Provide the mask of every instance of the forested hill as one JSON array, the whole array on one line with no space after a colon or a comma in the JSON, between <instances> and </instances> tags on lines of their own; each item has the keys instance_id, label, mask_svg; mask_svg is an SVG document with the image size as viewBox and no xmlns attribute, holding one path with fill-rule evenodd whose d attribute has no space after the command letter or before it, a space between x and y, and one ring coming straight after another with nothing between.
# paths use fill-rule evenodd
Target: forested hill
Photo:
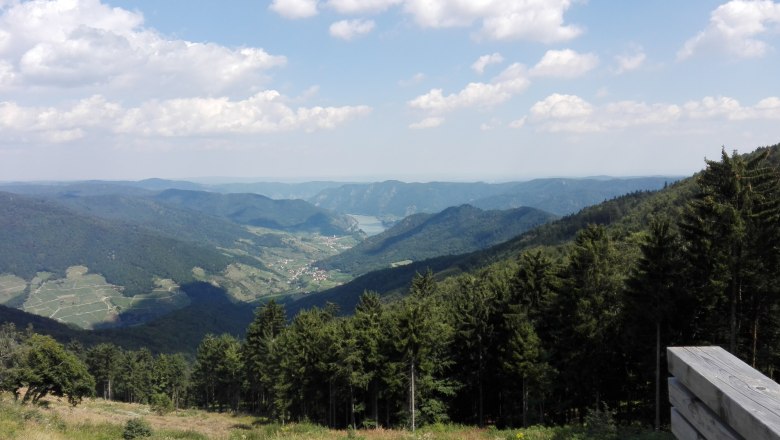
<instances>
[{"instance_id":1,"label":"forested hill","mask_svg":"<svg viewBox=\"0 0 780 440\"><path fill-rule=\"evenodd\" d=\"M169 189L158 194L153 198L164 203L228 219L238 224L293 231L317 231L326 235L343 235L356 232L356 222L347 216L338 215L324 209L316 207L302 200L274 200L264 196L255 194L222 194L209 192Z\"/></svg>"},{"instance_id":2,"label":"forested hill","mask_svg":"<svg viewBox=\"0 0 780 440\"><path fill-rule=\"evenodd\" d=\"M514 238L486 249L460 255L444 256L416 262L403 266L370 272L348 283L318 294L303 298L290 305L293 312L312 307L321 307L330 302L337 304L347 313L351 312L365 290L375 291L383 295L401 294L407 290L415 274L424 272L430 268L439 279L457 274L476 271L496 263L513 262L522 251L541 247L557 254L556 249L571 242L578 232L590 224L606 226L611 235L624 239L645 229L653 218L664 216L679 218L686 203L692 198L695 191L695 180L687 177L658 191L642 191L624 195L583 209L576 213L540 226L519 235Z\"/></svg>"},{"instance_id":3,"label":"forested hill","mask_svg":"<svg viewBox=\"0 0 780 440\"><path fill-rule=\"evenodd\" d=\"M641 178L627 178L539 179L530 181L493 184L479 182L473 183L434 182L426 183L408 183L393 181L365 184L348 184L335 188L326 189L308 201L318 206L346 213L399 218L418 213L435 213L452 206L467 204L484 209L510 209L525 206L535 208L558 215L567 215L589 206L629 192L660 189L677 179L667 177L645 177Z\"/></svg>"},{"instance_id":4,"label":"forested hill","mask_svg":"<svg viewBox=\"0 0 780 440\"><path fill-rule=\"evenodd\" d=\"M405 218L383 233L368 238L354 247L339 254L318 262L318 266L330 269L336 269L356 275L364 274L375 270L387 268L394 264L404 264L445 255L456 255L486 248L514 237L528 230L555 219L554 215L532 208L518 208L510 210L494 210L486 211L467 205L463 205L446 209L438 214L416 214Z\"/></svg>"},{"instance_id":5,"label":"forested hill","mask_svg":"<svg viewBox=\"0 0 780 440\"><path fill-rule=\"evenodd\" d=\"M215 250L155 234L134 224L106 220L85 216L45 200L35 199L16 194L0 193L0 241L2 248L0 255L0 274L14 274L30 280L39 272L52 272L63 276L68 267L81 265L86 266L92 271L103 275L109 283L123 286L127 295L153 290L155 278L172 279L179 283L193 281L192 267L200 267L210 272L221 272L232 260Z\"/></svg>"}]
</instances>

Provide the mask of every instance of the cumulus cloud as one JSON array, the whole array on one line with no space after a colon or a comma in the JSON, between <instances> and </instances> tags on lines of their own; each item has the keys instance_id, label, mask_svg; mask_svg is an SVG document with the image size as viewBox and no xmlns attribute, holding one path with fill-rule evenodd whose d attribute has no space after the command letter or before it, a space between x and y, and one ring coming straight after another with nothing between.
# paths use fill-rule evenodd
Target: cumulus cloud
<instances>
[{"instance_id":1,"label":"cumulus cloud","mask_svg":"<svg viewBox=\"0 0 780 440\"><path fill-rule=\"evenodd\" d=\"M472 69L479 74L483 74L486 67L493 64L501 64L504 60L503 56L497 52L492 54L480 56L471 66Z\"/></svg>"},{"instance_id":2,"label":"cumulus cloud","mask_svg":"<svg viewBox=\"0 0 780 440\"><path fill-rule=\"evenodd\" d=\"M56 1L14 3L0 12L0 88L50 88L59 89L99 87L103 93L112 89L132 90L139 95L146 92L151 96L164 96L179 93L220 93L233 87L247 87L264 81L266 70L286 64L285 57L272 55L259 48L228 48L220 45L199 43L167 38L154 31L143 27L143 15L105 5L96 0L68 1Z\"/></svg>"},{"instance_id":3,"label":"cumulus cloud","mask_svg":"<svg viewBox=\"0 0 780 440\"><path fill-rule=\"evenodd\" d=\"M530 70L530 74L534 76L568 78L575 78L583 75L597 66L599 61L598 57L593 53L580 54L570 49L562 50L548 50L537 64Z\"/></svg>"},{"instance_id":4,"label":"cumulus cloud","mask_svg":"<svg viewBox=\"0 0 780 440\"><path fill-rule=\"evenodd\" d=\"M410 124L408 128L415 129L421 129L434 128L440 126L445 120L445 118L438 116L433 117L427 117L420 121Z\"/></svg>"},{"instance_id":5,"label":"cumulus cloud","mask_svg":"<svg viewBox=\"0 0 780 440\"><path fill-rule=\"evenodd\" d=\"M517 39L550 43L568 41L582 34L582 27L564 24L564 14L572 4L572 0L522 1L497 0L328 0L324 5L340 14L371 14L382 13L393 7L398 7L412 18L417 25L424 28L478 27L476 37L494 40L512 40ZM270 8L284 17L294 19L310 17L318 13L319 0L274 0Z\"/></svg>"},{"instance_id":6,"label":"cumulus cloud","mask_svg":"<svg viewBox=\"0 0 780 440\"><path fill-rule=\"evenodd\" d=\"M318 0L273 0L269 8L273 11L286 18L291 19L297 19L308 18L317 15L318 11Z\"/></svg>"},{"instance_id":7,"label":"cumulus cloud","mask_svg":"<svg viewBox=\"0 0 780 440\"><path fill-rule=\"evenodd\" d=\"M541 131L577 133L598 132L622 129L632 127L653 125L662 126L677 122L701 120L780 120L780 97L769 97L761 100L753 106L743 106L736 99L728 97L705 97L700 100L687 102L682 105L659 103L651 104L634 101L617 101L597 107L574 95L554 94L536 103L530 108L530 116L521 120L531 123Z\"/></svg>"},{"instance_id":8,"label":"cumulus cloud","mask_svg":"<svg viewBox=\"0 0 780 440\"><path fill-rule=\"evenodd\" d=\"M615 59L617 66L614 70L615 73L619 75L631 71L635 70L642 66L646 58L646 55L641 48L637 48L633 53L620 55L616 56Z\"/></svg>"},{"instance_id":9,"label":"cumulus cloud","mask_svg":"<svg viewBox=\"0 0 780 440\"><path fill-rule=\"evenodd\" d=\"M327 6L342 14L373 14L383 12L393 6L403 3L403 0L328 0Z\"/></svg>"},{"instance_id":10,"label":"cumulus cloud","mask_svg":"<svg viewBox=\"0 0 780 440\"><path fill-rule=\"evenodd\" d=\"M374 29L375 25L374 20L355 19L357 20L342 20L331 24L329 31L331 36L345 40L351 40L355 38L369 33Z\"/></svg>"},{"instance_id":11,"label":"cumulus cloud","mask_svg":"<svg viewBox=\"0 0 780 440\"><path fill-rule=\"evenodd\" d=\"M51 140L58 136L65 141L83 137L88 133L100 132L149 136L182 137L202 135L251 134L299 130L311 131L334 128L348 121L368 114L372 110L366 106L320 107L292 107L286 98L276 91L270 90L258 93L244 100L231 100L227 98L187 98L148 101L139 106L126 108L99 95L81 100L70 106L56 107L24 107L12 102L0 103L0 129L7 133L27 133Z\"/></svg>"},{"instance_id":12,"label":"cumulus cloud","mask_svg":"<svg viewBox=\"0 0 780 440\"><path fill-rule=\"evenodd\" d=\"M418 84L425 80L426 75L420 72L414 74L411 78L399 80L397 84L403 87L406 87Z\"/></svg>"},{"instance_id":13,"label":"cumulus cloud","mask_svg":"<svg viewBox=\"0 0 780 440\"><path fill-rule=\"evenodd\" d=\"M529 84L524 66L516 63L507 68L490 83L476 82L470 83L459 92L445 95L442 89L432 89L426 94L419 96L407 103L412 108L439 114L463 108L478 107L490 107L505 102L515 95L525 90Z\"/></svg>"},{"instance_id":14,"label":"cumulus cloud","mask_svg":"<svg viewBox=\"0 0 780 440\"><path fill-rule=\"evenodd\" d=\"M481 37L496 40L521 39L548 43L568 41L582 34L582 28L564 24L563 14L571 5L571 0L554 0L542 2L536 2L496 0L484 0L476 2L471 0L405 0L403 10L413 16L418 25L428 28L466 27L478 22L482 25L479 33Z\"/></svg>"},{"instance_id":15,"label":"cumulus cloud","mask_svg":"<svg viewBox=\"0 0 780 440\"><path fill-rule=\"evenodd\" d=\"M710 15L710 21L707 27L686 42L677 54L678 60L686 60L698 52L710 50L724 50L731 55L743 58L754 58L764 56L769 48L768 44L759 37L780 29L780 4L769 0L750 1L746 0L733 0L716 8Z\"/></svg>"}]
</instances>

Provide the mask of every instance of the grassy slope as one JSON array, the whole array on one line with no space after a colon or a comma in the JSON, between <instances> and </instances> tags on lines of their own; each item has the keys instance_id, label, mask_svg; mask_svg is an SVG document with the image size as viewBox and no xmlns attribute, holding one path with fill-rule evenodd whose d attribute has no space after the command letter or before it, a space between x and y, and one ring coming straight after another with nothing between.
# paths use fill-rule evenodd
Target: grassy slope
<instances>
[{"instance_id":1,"label":"grassy slope","mask_svg":"<svg viewBox=\"0 0 780 440\"><path fill-rule=\"evenodd\" d=\"M14 402L10 394L0 394L0 438L7 440L45 439L50 440L114 440L122 437L124 424L132 418L143 418L152 426L153 434L150 440L174 439L211 440L243 440L286 439L297 440L310 439L337 440L349 438L372 440L491 440L495 439L556 440L566 439L597 440L586 435L586 430L582 426L547 427L535 427L519 430L504 430L446 425L435 425L422 428L413 433L405 430L360 430L350 433L343 430L333 430L305 423L295 423L284 425L270 424L259 418L247 415L224 413L213 413L190 409L177 411L164 415L157 415L146 405L111 402L100 399L87 399L75 408L56 398L47 398L45 407L22 406ZM629 440L670 440L674 438L668 433L654 433L633 427L621 427L617 438Z\"/></svg>"}]
</instances>

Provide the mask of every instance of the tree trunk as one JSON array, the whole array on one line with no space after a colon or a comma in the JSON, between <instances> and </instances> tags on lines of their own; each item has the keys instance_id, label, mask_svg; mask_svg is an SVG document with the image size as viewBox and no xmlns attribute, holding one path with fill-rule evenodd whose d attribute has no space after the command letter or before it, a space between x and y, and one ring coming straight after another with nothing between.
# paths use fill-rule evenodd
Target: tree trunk
<instances>
[{"instance_id":1,"label":"tree trunk","mask_svg":"<svg viewBox=\"0 0 780 440\"><path fill-rule=\"evenodd\" d=\"M415 430L415 369L414 360L412 359L410 371L410 401L411 423L411 427L413 433Z\"/></svg>"},{"instance_id":2,"label":"tree trunk","mask_svg":"<svg viewBox=\"0 0 780 440\"><path fill-rule=\"evenodd\" d=\"M528 410L528 395L526 381L526 377L527 376L523 375L522 382L522 423L524 428L528 426L527 414Z\"/></svg>"},{"instance_id":3,"label":"tree trunk","mask_svg":"<svg viewBox=\"0 0 780 440\"><path fill-rule=\"evenodd\" d=\"M751 335L752 343L752 367L756 369L757 353L757 349L758 327L759 323L758 322L758 317L756 312L753 318Z\"/></svg>"},{"instance_id":4,"label":"tree trunk","mask_svg":"<svg viewBox=\"0 0 780 440\"><path fill-rule=\"evenodd\" d=\"M656 321L656 351L655 355L656 359L655 384L655 419L654 430L657 432L660 428L660 383L661 377L660 366L661 348L660 321Z\"/></svg>"}]
</instances>

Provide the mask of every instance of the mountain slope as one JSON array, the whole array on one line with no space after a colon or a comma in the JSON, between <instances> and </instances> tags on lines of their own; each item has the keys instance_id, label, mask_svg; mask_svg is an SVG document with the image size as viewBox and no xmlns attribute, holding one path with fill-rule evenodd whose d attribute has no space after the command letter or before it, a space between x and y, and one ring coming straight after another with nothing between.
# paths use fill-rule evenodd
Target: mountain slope
<instances>
[{"instance_id":1,"label":"mountain slope","mask_svg":"<svg viewBox=\"0 0 780 440\"><path fill-rule=\"evenodd\" d=\"M0 273L11 273L30 280L37 272L47 271L62 275L68 267L81 265L86 266L93 272L102 274L108 282L123 287L126 295L153 290L155 278L172 279L179 283L193 281L192 268L198 266L209 272L221 272L230 262L229 258L211 249L154 234L136 225L109 221L84 216L44 200L33 199L15 194L0 193L0 255Z\"/></svg>"},{"instance_id":2,"label":"mountain slope","mask_svg":"<svg viewBox=\"0 0 780 440\"><path fill-rule=\"evenodd\" d=\"M335 269L357 275L388 267L393 263L423 260L440 256L460 254L485 248L507 240L543 223L553 220L555 216L533 208L520 208L503 211L486 211L466 205L446 209L438 214L415 214L402 220L385 232L368 238L354 247L337 255L318 262L318 265L327 269Z\"/></svg>"},{"instance_id":3,"label":"mountain slope","mask_svg":"<svg viewBox=\"0 0 780 440\"><path fill-rule=\"evenodd\" d=\"M256 194L226 194L170 189L157 194L154 199L164 203L228 219L238 224L290 231L316 231L326 235L346 235L356 231L356 223L347 216L336 215L324 209L316 207L302 200L275 200Z\"/></svg>"},{"instance_id":4,"label":"mountain slope","mask_svg":"<svg viewBox=\"0 0 780 440\"><path fill-rule=\"evenodd\" d=\"M504 209L529 206L559 215L565 215L574 213L587 206L594 205L621 195L637 191L657 190L676 180L663 177L642 177L640 178L603 179L566 179L562 178L546 179L538 179L526 182L518 183L501 194L480 199L473 202L474 206L484 209Z\"/></svg>"},{"instance_id":5,"label":"mountain slope","mask_svg":"<svg viewBox=\"0 0 780 440\"><path fill-rule=\"evenodd\" d=\"M365 274L346 284L298 300L287 307L291 315L299 310L316 306L321 307L330 302L337 304L346 313L351 313L363 292L367 290L375 291L383 295L400 294L406 292L415 273L422 273L429 269L433 271L439 279L452 275L474 271L500 261L515 258L524 250L540 247L552 247L564 245L572 240L578 231L589 224L605 225L615 238L626 237L645 228L654 216L663 215L676 219L695 191L694 178L687 178L658 191L652 192L645 191L632 193L585 208L577 213L537 227L505 242L486 249L460 255L444 256L416 262L404 266L380 270Z\"/></svg>"}]
</instances>

